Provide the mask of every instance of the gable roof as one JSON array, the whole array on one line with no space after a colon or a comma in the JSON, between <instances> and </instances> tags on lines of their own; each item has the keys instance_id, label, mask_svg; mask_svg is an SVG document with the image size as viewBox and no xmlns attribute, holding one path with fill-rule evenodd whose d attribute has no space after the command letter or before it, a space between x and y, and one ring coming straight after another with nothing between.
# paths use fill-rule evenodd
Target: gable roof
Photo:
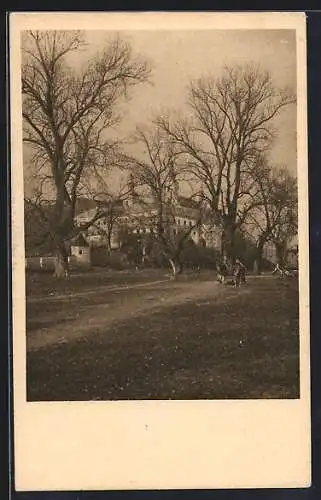
<instances>
[{"instance_id":1,"label":"gable roof","mask_svg":"<svg viewBox=\"0 0 321 500\"><path fill-rule=\"evenodd\" d=\"M82 197L77 199L75 209L75 216L76 216L81 213L88 211L88 210L96 208L97 204L97 202L91 199Z\"/></svg>"},{"instance_id":2,"label":"gable roof","mask_svg":"<svg viewBox=\"0 0 321 500\"><path fill-rule=\"evenodd\" d=\"M179 195L177 201L178 201L178 205L182 208L186 208L199 209L199 205L197 201L191 198Z\"/></svg>"},{"instance_id":3,"label":"gable roof","mask_svg":"<svg viewBox=\"0 0 321 500\"><path fill-rule=\"evenodd\" d=\"M74 237L71 241L71 245L74 246L84 247L88 247L89 245L88 243L82 234L83 233L79 233L78 235Z\"/></svg>"}]
</instances>

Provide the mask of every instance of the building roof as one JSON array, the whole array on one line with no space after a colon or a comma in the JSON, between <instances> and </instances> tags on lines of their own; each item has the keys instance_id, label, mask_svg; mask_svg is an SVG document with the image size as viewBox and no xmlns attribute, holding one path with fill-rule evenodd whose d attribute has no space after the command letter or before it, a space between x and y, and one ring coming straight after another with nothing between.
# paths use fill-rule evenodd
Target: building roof
<instances>
[{"instance_id":1,"label":"building roof","mask_svg":"<svg viewBox=\"0 0 321 500\"><path fill-rule=\"evenodd\" d=\"M71 245L73 246L84 247L88 247L89 245L84 236L80 233L74 237L71 241Z\"/></svg>"},{"instance_id":2,"label":"building roof","mask_svg":"<svg viewBox=\"0 0 321 500\"><path fill-rule=\"evenodd\" d=\"M296 235L290 240L289 245L291 247L297 247L298 245L298 235Z\"/></svg>"},{"instance_id":3,"label":"building roof","mask_svg":"<svg viewBox=\"0 0 321 500\"><path fill-rule=\"evenodd\" d=\"M179 195L177 201L178 201L178 205L182 208L197 209L199 209L199 205L197 201L192 198L187 197Z\"/></svg>"},{"instance_id":4,"label":"building roof","mask_svg":"<svg viewBox=\"0 0 321 500\"><path fill-rule=\"evenodd\" d=\"M123 212L124 210L124 205L123 200L111 200L110 202L102 200L98 200L97 202L97 206L100 210L104 212L109 213L111 208L115 211L119 212Z\"/></svg>"},{"instance_id":5,"label":"building roof","mask_svg":"<svg viewBox=\"0 0 321 500\"><path fill-rule=\"evenodd\" d=\"M97 205L97 202L93 200L88 198L81 197L79 198L78 198L76 202L75 213L76 216L80 214L88 211L91 209L95 209Z\"/></svg>"},{"instance_id":6,"label":"building roof","mask_svg":"<svg viewBox=\"0 0 321 500\"><path fill-rule=\"evenodd\" d=\"M134 203L128 206L124 206L122 202L116 203L114 207L121 217L136 217L134 218L148 217L157 213L158 205L155 201L150 200L146 201L137 198ZM195 219L198 217L198 213L199 207L197 202L189 197L179 196L177 202L174 206L173 215L184 218ZM90 218L90 215L94 215L94 208L91 203L91 208L86 210L79 211L75 217L79 220L83 218ZM104 206L102 202L100 207L103 212ZM106 206L106 216L108 211ZM97 206L97 204L93 206Z\"/></svg>"}]
</instances>

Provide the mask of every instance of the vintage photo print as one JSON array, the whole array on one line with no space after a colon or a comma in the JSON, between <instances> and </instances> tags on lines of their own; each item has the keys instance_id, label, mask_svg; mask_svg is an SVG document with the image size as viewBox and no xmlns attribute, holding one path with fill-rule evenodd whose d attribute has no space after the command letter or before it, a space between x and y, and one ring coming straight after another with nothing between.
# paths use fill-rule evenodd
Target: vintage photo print
<instances>
[{"instance_id":1,"label":"vintage photo print","mask_svg":"<svg viewBox=\"0 0 321 500\"><path fill-rule=\"evenodd\" d=\"M12 13L10 17L10 71L13 313L13 367L15 479L16 490L70 490L307 487L310 481L309 278L306 47L306 22L304 13Z\"/></svg>"}]
</instances>

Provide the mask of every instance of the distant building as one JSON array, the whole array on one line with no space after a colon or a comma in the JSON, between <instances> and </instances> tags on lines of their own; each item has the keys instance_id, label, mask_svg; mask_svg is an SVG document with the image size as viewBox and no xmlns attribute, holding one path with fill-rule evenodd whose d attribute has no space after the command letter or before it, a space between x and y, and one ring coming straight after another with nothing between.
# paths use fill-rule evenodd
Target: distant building
<instances>
[{"instance_id":1,"label":"distant building","mask_svg":"<svg viewBox=\"0 0 321 500\"><path fill-rule=\"evenodd\" d=\"M286 265L293 267L298 267L298 241L296 235L292 240L288 242L288 246L286 254ZM267 260L274 264L276 264L278 260L275 246L272 241L268 241L264 246L263 257Z\"/></svg>"},{"instance_id":2,"label":"distant building","mask_svg":"<svg viewBox=\"0 0 321 500\"><path fill-rule=\"evenodd\" d=\"M291 241L289 244L288 248L287 257L287 262L291 267L298 268L298 263L299 265L298 259L299 255L298 240L298 235L296 235Z\"/></svg>"},{"instance_id":3,"label":"distant building","mask_svg":"<svg viewBox=\"0 0 321 500\"><path fill-rule=\"evenodd\" d=\"M70 249L70 254L71 258L76 264L84 266L91 266L91 249L88 243L82 234L78 234L71 242Z\"/></svg>"},{"instance_id":4,"label":"distant building","mask_svg":"<svg viewBox=\"0 0 321 500\"><path fill-rule=\"evenodd\" d=\"M169 191L168 198L171 207L170 212L169 223L173 236L179 233L181 230L186 231L191 230L189 238L197 245L202 245L211 248L220 248L221 242L221 231L210 224L205 223L198 225L199 210L198 205L195 201L189 198L175 194ZM153 234L156 230L156 225L158 210L157 204L151 200L141 200L137 195L132 194L129 199L117 206L117 215L112 228L110 242L112 249L116 249L121 247L123 234L125 230L129 233L136 234ZM86 233L86 239L93 245L103 245L106 239L106 236L110 222L109 218L108 209L106 209L106 216L102 217L89 227ZM88 224L96 212L96 207L91 209L78 213L76 217L76 223L78 226Z\"/></svg>"},{"instance_id":5,"label":"distant building","mask_svg":"<svg viewBox=\"0 0 321 500\"><path fill-rule=\"evenodd\" d=\"M272 263L272 264L276 264L277 262L277 258L275 246L273 242L269 241L265 243L263 251L263 258Z\"/></svg>"}]
</instances>

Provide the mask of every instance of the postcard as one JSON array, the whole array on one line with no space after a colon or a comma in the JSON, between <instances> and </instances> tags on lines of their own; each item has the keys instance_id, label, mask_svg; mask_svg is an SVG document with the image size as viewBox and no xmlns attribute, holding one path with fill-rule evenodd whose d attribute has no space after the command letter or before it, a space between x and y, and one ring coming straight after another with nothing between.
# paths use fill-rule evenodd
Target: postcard
<instances>
[{"instance_id":1,"label":"postcard","mask_svg":"<svg viewBox=\"0 0 321 500\"><path fill-rule=\"evenodd\" d=\"M308 487L311 483L307 101L306 24L305 13L146 12L142 13L10 13L10 86L12 221L12 314L15 487L17 491L269 488Z\"/></svg>"}]
</instances>

